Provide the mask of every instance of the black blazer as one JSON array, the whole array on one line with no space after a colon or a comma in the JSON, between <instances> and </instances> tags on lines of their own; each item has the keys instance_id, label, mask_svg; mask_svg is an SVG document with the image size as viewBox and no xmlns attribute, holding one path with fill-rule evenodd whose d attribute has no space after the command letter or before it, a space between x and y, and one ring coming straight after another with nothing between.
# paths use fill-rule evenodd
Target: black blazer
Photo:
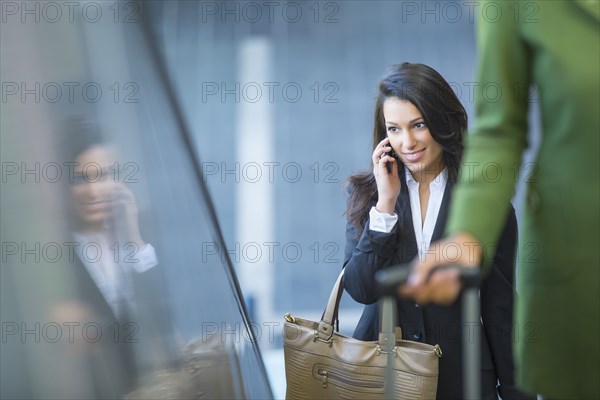
<instances>
[{"instance_id":1,"label":"black blazer","mask_svg":"<svg viewBox=\"0 0 600 400\"><path fill-rule=\"evenodd\" d=\"M513 278L517 229L515 213L511 206L490 273L483 281L480 294L483 325L482 336L482 399L497 399L496 389L503 399L528 398L515 390L512 352L513 288ZM399 196L395 209L398 221L390 233L370 231L368 219L359 238L352 224L347 223L346 234L344 287L354 300L366 305L353 336L358 339L371 341L377 340L380 327L379 308L374 277L376 271L397 264L408 263L418 256L417 244L414 232L410 202L407 195L403 193L405 197ZM403 339L440 345L444 355L440 358L437 399L463 399L462 371L461 298L449 306L434 305L420 306L413 301L401 298L397 302L397 319L402 329ZM432 242L440 239L444 233L453 184L449 181L446 186L432 238Z\"/></svg>"},{"instance_id":2,"label":"black blazer","mask_svg":"<svg viewBox=\"0 0 600 400\"><path fill-rule=\"evenodd\" d=\"M163 277L160 264L142 273L130 272L129 277L135 309L126 306L120 317L116 316L79 257L74 257L71 263L65 265L66 271L73 279L76 285L55 304L59 306L63 302L75 303L83 307L87 312L78 323L80 328L87 323L92 323L100 329L100 335L96 335L96 331L91 330L93 343L88 343L87 350L84 356L88 370L94 380L94 398L121 398L137 386L139 377L147 371L157 368L172 367L178 355L175 343L171 341L172 329ZM154 365L142 359L149 352L153 354Z\"/></svg>"}]
</instances>

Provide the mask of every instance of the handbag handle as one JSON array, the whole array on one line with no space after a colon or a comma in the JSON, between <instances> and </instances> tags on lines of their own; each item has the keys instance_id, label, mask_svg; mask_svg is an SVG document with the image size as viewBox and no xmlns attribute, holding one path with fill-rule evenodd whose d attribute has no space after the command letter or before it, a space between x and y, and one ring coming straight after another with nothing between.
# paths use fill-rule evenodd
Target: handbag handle
<instances>
[{"instance_id":1,"label":"handbag handle","mask_svg":"<svg viewBox=\"0 0 600 400\"><path fill-rule=\"evenodd\" d=\"M341 297L343 290L343 285L344 269L342 269L331 291L326 308L318 325L318 329L315 335L315 340L318 339L322 341L329 342L334 334L334 329L333 322L338 314ZM401 334L399 328L394 328L395 305L395 301L383 301L382 306L382 312L379 342L383 346L391 339L391 343L395 343L396 337L401 338Z\"/></svg>"},{"instance_id":2,"label":"handbag handle","mask_svg":"<svg viewBox=\"0 0 600 400\"><path fill-rule=\"evenodd\" d=\"M341 292L343 289L343 281L344 269L342 269L336 281L330 294L326 308L319 323L315 337L323 341L329 341L333 335L334 331L333 323L335 314L337 315L339 308L339 304L341 297Z\"/></svg>"}]
</instances>

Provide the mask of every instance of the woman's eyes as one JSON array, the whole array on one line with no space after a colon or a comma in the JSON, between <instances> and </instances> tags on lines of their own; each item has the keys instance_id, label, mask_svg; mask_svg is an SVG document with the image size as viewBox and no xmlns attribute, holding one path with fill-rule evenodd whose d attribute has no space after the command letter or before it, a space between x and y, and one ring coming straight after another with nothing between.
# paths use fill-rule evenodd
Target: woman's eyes
<instances>
[{"instance_id":1,"label":"woman's eyes","mask_svg":"<svg viewBox=\"0 0 600 400\"><path fill-rule=\"evenodd\" d=\"M425 123L423 122L419 122L415 124L414 127L418 129L422 129L427 127ZM390 126L386 128L388 132L397 132L399 131L398 127Z\"/></svg>"}]
</instances>

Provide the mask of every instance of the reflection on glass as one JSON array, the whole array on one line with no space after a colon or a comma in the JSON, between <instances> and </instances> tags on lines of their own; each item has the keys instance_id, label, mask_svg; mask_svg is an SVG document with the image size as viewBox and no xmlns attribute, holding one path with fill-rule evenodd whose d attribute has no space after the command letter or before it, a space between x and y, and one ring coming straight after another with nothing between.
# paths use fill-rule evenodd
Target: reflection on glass
<instances>
[{"instance_id":1,"label":"reflection on glass","mask_svg":"<svg viewBox=\"0 0 600 400\"><path fill-rule=\"evenodd\" d=\"M224 248L211 206L196 172L198 163L183 137L182 127L175 117L177 108L149 48L144 27L142 8L136 3L127 3L139 18L139 23L121 24L109 17L92 22L76 17L51 23L8 18L1 26L3 53L1 61L3 81L43 88L51 82L69 82L70 87L100 87L104 95L71 100L68 96L50 102L47 93L4 99L1 110L3 166L1 200L2 227L1 312L2 326L0 384L1 398L107 398L146 399L267 398L272 396L233 270L226 257L205 258L202 253L204 247ZM98 16L111 16L126 3L98 2L92 5L103 8ZM116 89L132 88L136 91L117 94ZM35 171L21 176L20 170Z\"/></svg>"},{"instance_id":2,"label":"reflection on glass","mask_svg":"<svg viewBox=\"0 0 600 400\"><path fill-rule=\"evenodd\" d=\"M96 377L104 359L110 354L113 358L105 373L109 382L97 386L94 395L100 397L121 397L135 388L138 382L138 373L155 365L167 364L175 359L174 344L168 343L170 326L165 293L154 247L142 239L139 224L137 207L133 193L118 177L116 147L104 142L98 126L82 119L71 119L66 125L65 151L69 154L67 165L73 165L69 188L69 202L71 221L71 238L74 248L78 249L72 262L72 269L79 290L77 295L65 299L52 306L51 318L61 324L71 321L85 321L103 332L111 332L88 344L89 339L80 350L88 359L89 376ZM135 351L140 345L148 348L152 355L145 365L135 365ZM103 354L100 360L93 357L97 353Z\"/></svg>"}]
</instances>

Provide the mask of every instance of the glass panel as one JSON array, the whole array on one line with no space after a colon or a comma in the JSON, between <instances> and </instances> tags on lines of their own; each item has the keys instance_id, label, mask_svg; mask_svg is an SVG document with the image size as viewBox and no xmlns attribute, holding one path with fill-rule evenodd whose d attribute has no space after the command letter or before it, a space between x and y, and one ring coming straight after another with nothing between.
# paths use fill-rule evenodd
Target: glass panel
<instances>
[{"instance_id":1,"label":"glass panel","mask_svg":"<svg viewBox=\"0 0 600 400\"><path fill-rule=\"evenodd\" d=\"M69 3L14 2L2 3L2 91L1 128L2 188L1 194L2 240L1 296L2 338L1 397L6 398L272 398L263 365L228 256L225 252L217 222L186 129L149 35L145 8L134 2L75 2Z\"/></svg>"}]
</instances>

